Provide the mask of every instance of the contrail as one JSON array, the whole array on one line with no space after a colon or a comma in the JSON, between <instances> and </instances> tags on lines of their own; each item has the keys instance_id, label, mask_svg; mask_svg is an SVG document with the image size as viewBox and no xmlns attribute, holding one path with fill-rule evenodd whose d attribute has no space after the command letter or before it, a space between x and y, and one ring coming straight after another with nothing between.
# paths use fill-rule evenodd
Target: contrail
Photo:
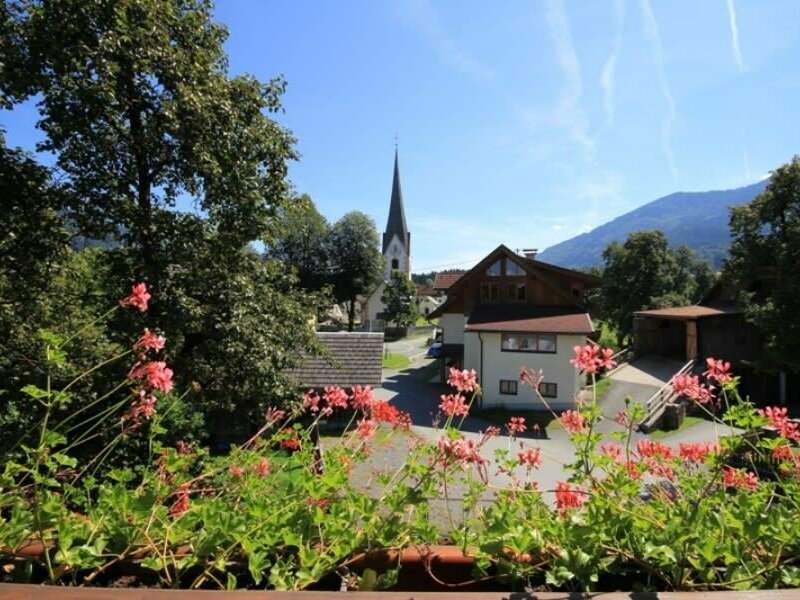
<instances>
[{"instance_id":1,"label":"contrail","mask_svg":"<svg viewBox=\"0 0 800 600\"><path fill-rule=\"evenodd\" d=\"M740 72L744 72L745 68L742 59L739 43L739 39L737 22L735 8L733 0L727 0L727 4L731 34L731 43L733 55L738 68Z\"/></svg>"},{"instance_id":2,"label":"contrail","mask_svg":"<svg viewBox=\"0 0 800 600\"><path fill-rule=\"evenodd\" d=\"M568 18L562 0L548 0L546 18L554 45L556 57L565 79L565 84L558 109L558 120L574 140L586 151L591 151L594 143L588 133L589 125L587 115L581 107L580 102L583 92L581 66L573 42Z\"/></svg>"},{"instance_id":3,"label":"contrail","mask_svg":"<svg viewBox=\"0 0 800 600\"><path fill-rule=\"evenodd\" d=\"M602 70L600 81L604 96L604 106L606 118L604 129L613 125L615 115L614 94L616 65L622 48L623 38L623 32L625 13L624 0L614 0L616 31L611 54L606 61Z\"/></svg>"},{"instance_id":4,"label":"contrail","mask_svg":"<svg viewBox=\"0 0 800 600\"><path fill-rule=\"evenodd\" d=\"M662 148L667 159L669 169L675 182L677 183L678 173L675 163L672 148L672 131L674 121L677 115L676 106L665 75L663 53L658 24L650 4L649 0L642 0L642 8L645 34L650 44L661 89L668 106L668 112L662 123Z\"/></svg>"}]
</instances>

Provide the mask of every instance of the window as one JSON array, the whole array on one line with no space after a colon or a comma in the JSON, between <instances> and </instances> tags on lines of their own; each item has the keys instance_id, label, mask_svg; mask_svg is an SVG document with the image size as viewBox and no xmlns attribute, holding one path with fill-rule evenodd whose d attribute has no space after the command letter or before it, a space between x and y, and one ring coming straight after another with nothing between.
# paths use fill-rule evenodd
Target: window
<instances>
[{"instance_id":1,"label":"window","mask_svg":"<svg viewBox=\"0 0 800 600\"><path fill-rule=\"evenodd\" d=\"M501 269L502 261L498 260L489 267L487 269L486 274L490 276L501 276Z\"/></svg>"},{"instance_id":2,"label":"window","mask_svg":"<svg viewBox=\"0 0 800 600\"><path fill-rule=\"evenodd\" d=\"M539 392L542 397L549 398L557 398L557 384L549 382L541 382L539 385Z\"/></svg>"},{"instance_id":3,"label":"window","mask_svg":"<svg viewBox=\"0 0 800 600\"><path fill-rule=\"evenodd\" d=\"M517 380L500 380L500 394L507 395L517 395Z\"/></svg>"},{"instance_id":4,"label":"window","mask_svg":"<svg viewBox=\"0 0 800 600\"><path fill-rule=\"evenodd\" d=\"M506 263L506 276L521 276L525 275L524 269L514 261L509 259Z\"/></svg>"},{"instance_id":5,"label":"window","mask_svg":"<svg viewBox=\"0 0 800 600\"><path fill-rule=\"evenodd\" d=\"M515 284L513 283L508 285L508 302L523 302L525 299L525 284L521 283Z\"/></svg>"},{"instance_id":6,"label":"window","mask_svg":"<svg viewBox=\"0 0 800 600\"><path fill-rule=\"evenodd\" d=\"M556 336L551 334L502 334L501 339L501 351L512 351L542 353L556 353L557 349L556 340Z\"/></svg>"},{"instance_id":7,"label":"window","mask_svg":"<svg viewBox=\"0 0 800 600\"><path fill-rule=\"evenodd\" d=\"M394 258L391 262L391 266L392 270L397 270L399 267L399 263L398 259Z\"/></svg>"},{"instance_id":8,"label":"window","mask_svg":"<svg viewBox=\"0 0 800 600\"><path fill-rule=\"evenodd\" d=\"M483 303L494 303L498 302L499 298L499 288L498 284L494 283L482 283L480 290L480 301Z\"/></svg>"}]
</instances>

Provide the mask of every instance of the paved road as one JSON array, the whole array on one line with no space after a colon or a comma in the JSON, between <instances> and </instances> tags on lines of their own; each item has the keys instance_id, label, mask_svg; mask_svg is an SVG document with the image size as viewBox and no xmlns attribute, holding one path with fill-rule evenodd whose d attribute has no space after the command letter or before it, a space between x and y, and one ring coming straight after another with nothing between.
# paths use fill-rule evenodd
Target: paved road
<instances>
[{"instance_id":1,"label":"paved road","mask_svg":"<svg viewBox=\"0 0 800 600\"><path fill-rule=\"evenodd\" d=\"M433 422L437 415L441 394L453 391L444 384L426 382L423 376L432 360L417 356L409 367L401 371L384 371L384 386L376 392L376 397L391 401L400 409L411 414L413 424L412 432L428 442L436 443L441 433ZM548 429L546 439L524 435L514 440L504 435L493 438L483 447L482 454L492 460L496 449L506 449L515 454L523 447L540 448L543 464L532 474L541 490L553 490L557 481L563 481L566 477L562 466L575 460L575 449L567 434L562 428L556 426ZM606 418L598 424L597 430L605 434L623 430L612 419L625 406L624 399L629 394L637 401L643 401L658 388L649 377L654 376L634 366L626 371L622 368L601 404ZM717 428L710 422L703 422L673 433L660 440L676 449L681 442L691 442L713 440L720 435L728 435L731 431L726 428ZM471 415L465 420L461 429L467 439L478 440L491 423ZM508 475L498 473L494 463L489 470L489 486L506 486L511 482ZM526 471L517 468L516 475L524 480ZM634 443L647 435L635 433L633 439ZM544 497L552 502L552 493ZM672 367L661 365L667 370ZM401 463L404 457L397 457Z\"/></svg>"},{"instance_id":2,"label":"paved road","mask_svg":"<svg viewBox=\"0 0 800 600\"><path fill-rule=\"evenodd\" d=\"M406 356L413 361L423 357L427 351L426 341L431 334L427 334L385 343L384 348L393 354L398 354Z\"/></svg>"}]
</instances>

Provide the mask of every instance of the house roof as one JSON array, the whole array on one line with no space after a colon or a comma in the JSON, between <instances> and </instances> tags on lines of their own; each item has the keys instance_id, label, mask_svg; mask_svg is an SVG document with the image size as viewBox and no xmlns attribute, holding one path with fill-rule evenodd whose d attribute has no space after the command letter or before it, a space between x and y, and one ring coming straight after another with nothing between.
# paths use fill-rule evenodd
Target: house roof
<instances>
[{"instance_id":1,"label":"house roof","mask_svg":"<svg viewBox=\"0 0 800 600\"><path fill-rule=\"evenodd\" d=\"M315 388L330 386L352 387L357 385L381 387L382 374L383 333L349 332L317 332L317 338L327 349L327 356L306 356L299 367L290 372L304 387Z\"/></svg>"},{"instance_id":2,"label":"house roof","mask_svg":"<svg viewBox=\"0 0 800 600\"><path fill-rule=\"evenodd\" d=\"M473 331L547 333L588 334L595 331L588 313L570 307L558 306L541 306L522 304L483 304L475 306L466 323L466 331Z\"/></svg>"},{"instance_id":3,"label":"house roof","mask_svg":"<svg viewBox=\"0 0 800 600\"><path fill-rule=\"evenodd\" d=\"M439 290L446 291L464 275L466 271L462 271L443 271L436 273L433 286L433 290Z\"/></svg>"},{"instance_id":4,"label":"house roof","mask_svg":"<svg viewBox=\"0 0 800 600\"><path fill-rule=\"evenodd\" d=\"M417 296L431 296L435 295L433 287L422 284L417 284Z\"/></svg>"},{"instance_id":5,"label":"house roof","mask_svg":"<svg viewBox=\"0 0 800 600\"><path fill-rule=\"evenodd\" d=\"M402 242L406 245L406 252L410 253L410 236L408 230L404 211L400 179L397 148L395 151L394 170L390 206L386 229L383 235L382 253L385 254L393 236L397 235Z\"/></svg>"},{"instance_id":6,"label":"house roof","mask_svg":"<svg viewBox=\"0 0 800 600\"><path fill-rule=\"evenodd\" d=\"M724 305L712 306L696 305L638 311L634 312L634 317L649 317L678 320L693 320L698 318L728 314L737 314L742 312L742 308L734 304L726 304Z\"/></svg>"},{"instance_id":7,"label":"house roof","mask_svg":"<svg viewBox=\"0 0 800 600\"><path fill-rule=\"evenodd\" d=\"M560 295L571 305L582 312L586 312L584 306L566 290L552 280L549 276L556 274L583 281L590 287L596 287L600 285L600 280L593 276L520 256L506 246L501 244L472 268L461 276L457 281L453 283L448 291L448 300L431 314L432 318L440 317L453 302L456 294L474 276L484 271L492 263L503 256L511 258L521 266L530 274L536 277L548 286L555 292Z\"/></svg>"}]
</instances>

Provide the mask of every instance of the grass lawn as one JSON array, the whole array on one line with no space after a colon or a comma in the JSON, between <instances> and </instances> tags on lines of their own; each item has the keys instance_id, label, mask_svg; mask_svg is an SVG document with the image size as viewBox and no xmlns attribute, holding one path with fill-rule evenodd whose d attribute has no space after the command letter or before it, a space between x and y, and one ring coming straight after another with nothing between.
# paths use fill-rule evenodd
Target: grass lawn
<instances>
[{"instance_id":1,"label":"grass lawn","mask_svg":"<svg viewBox=\"0 0 800 600\"><path fill-rule=\"evenodd\" d=\"M600 328L600 336L597 341L600 346L613 348L616 353L620 348L617 342L616 330L608 323L604 321L598 321Z\"/></svg>"},{"instance_id":2,"label":"grass lawn","mask_svg":"<svg viewBox=\"0 0 800 600\"><path fill-rule=\"evenodd\" d=\"M674 433L688 428L704 421L705 419L699 417L687 415L681 427L675 430L666 431L662 430L655 430L650 433L650 436L655 439L662 439L667 438Z\"/></svg>"},{"instance_id":3,"label":"grass lawn","mask_svg":"<svg viewBox=\"0 0 800 600\"><path fill-rule=\"evenodd\" d=\"M382 368L396 370L404 369L410 365L410 359L404 355L398 354L387 354L383 356L382 364Z\"/></svg>"},{"instance_id":4,"label":"grass lawn","mask_svg":"<svg viewBox=\"0 0 800 600\"><path fill-rule=\"evenodd\" d=\"M422 327L431 325L435 326L438 325L438 319L427 320L424 316L419 316L415 322L415 326Z\"/></svg>"},{"instance_id":5,"label":"grass lawn","mask_svg":"<svg viewBox=\"0 0 800 600\"><path fill-rule=\"evenodd\" d=\"M606 377L605 377L598 380L595 386L596 398L599 402L605 395L612 384L612 380ZM587 389L591 390L591 385Z\"/></svg>"}]
</instances>

